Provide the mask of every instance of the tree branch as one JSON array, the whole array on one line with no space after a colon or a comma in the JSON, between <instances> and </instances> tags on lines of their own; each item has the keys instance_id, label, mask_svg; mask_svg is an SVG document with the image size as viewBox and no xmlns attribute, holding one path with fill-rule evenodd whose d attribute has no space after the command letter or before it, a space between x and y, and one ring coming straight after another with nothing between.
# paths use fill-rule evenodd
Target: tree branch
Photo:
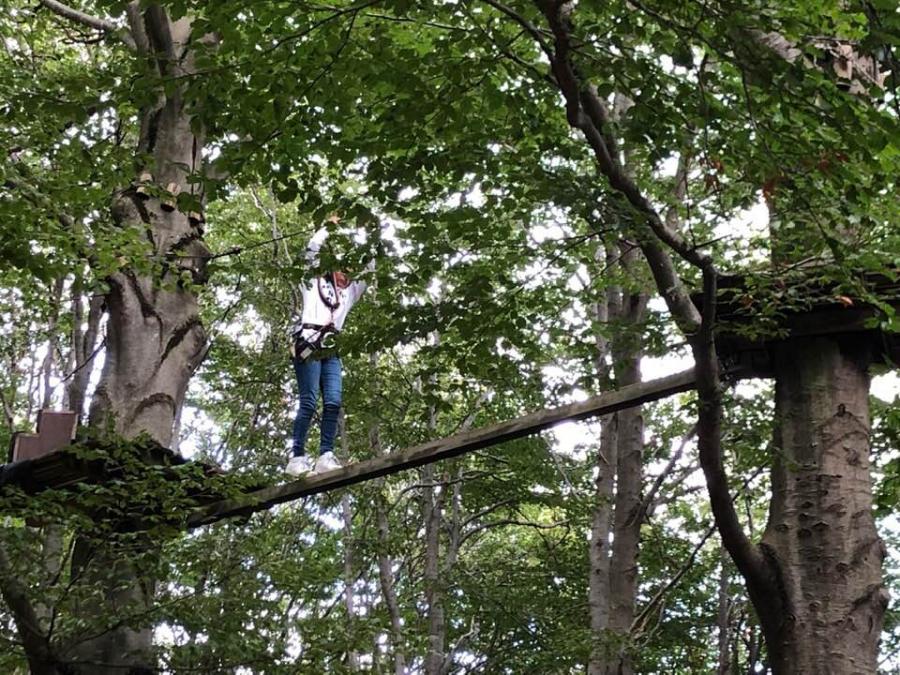
<instances>
[{"instance_id":1,"label":"tree branch","mask_svg":"<svg viewBox=\"0 0 900 675\"><path fill-rule=\"evenodd\" d=\"M165 75L169 70L166 66L175 61L177 57L174 46L174 41L171 29L171 24L165 9L157 4L151 4L144 12L144 23L150 47L160 55L159 61L161 73Z\"/></svg>"},{"instance_id":2,"label":"tree branch","mask_svg":"<svg viewBox=\"0 0 900 675\"><path fill-rule=\"evenodd\" d=\"M666 223L623 166L606 104L591 84L582 78L571 59L572 14L575 3L568 1L534 0L547 20L554 37L554 53L550 55L551 66L565 101L567 120L572 127L580 130L592 149L597 163L613 189L622 194L644 219L648 229L640 228L637 232L640 244L659 290L679 327L689 340L694 357L699 401L698 430L698 447L716 523L725 545L748 584L751 593L762 599L772 591L766 560L745 534L730 496L722 458L721 433L723 408L719 365L713 336L717 293L717 271L712 257L689 245L678 232ZM686 261L703 271L703 312L697 310L669 255L659 243L670 248Z\"/></svg>"},{"instance_id":3,"label":"tree branch","mask_svg":"<svg viewBox=\"0 0 900 675\"><path fill-rule=\"evenodd\" d=\"M555 51L550 55L552 71L566 102L566 114L569 125L581 131L593 151L600 169L614 190L622 194L626 199L644 218L651 231L641 233L640 244L658 287L681 330L687 335L693 335L700 329L701 317L679 277L671 259L659 245L659 240L676 251L682 258L701 268L711 266L711 258L687 245L677 233L666 225L662 218L624 169L618 157L618 145L613 135L609 112L593 86L582 81L571 61L571 24L569 18L572 8L570 3L559 4L549 1L540 5L555 37Z\"/></svg>"},{"instance_id":4,"label":"tree branch","mask_svg":"<svg viewBox=\"0 0 900 675\"><path fill-rule=\"evenodd\" d=\"M15 576L4 548L0 545L0 593L11 612L24 649L31 673L38 675L55 675L56 671L47 638L43 631L36 611L28 597L26 588Z\"/></svg>"},{"instance_id":5,"label":"tree branch","mask_svg":"<svg viewBox=\"0 0 900 675\"><path fill-rule=\"evenodd\" d=\"M628 524L630 524L637 520L643 520L647 513L663 483L669 475L682 455L688 443L697 433L697 426L695 425L682 438L678 447L671 457L667 464L657 477L652 486L643 499L639 507L634 513Z\"/></svg>"},{"instance_id":6,"label":"tree branch","mask_svg":"<svg viewBox=\"0 0 900 675\"><path fill-rule=\"evenodd\" d=\"M665 596L681 579L693 566L696 556L708 540L716 530L716 526L712 526L705 532L703 536L693 549L685 562L679 570L654 596L634 620L630 631L632 636L642 633L647 619L652 611L658 606Z\"/></svg>"},{"instance_id":7,"label":"tree branch","mask_svg":"<svg viewBox=\"0 0 900 675\"><path fill-rule=\"evenodd\" d=\"M71 7L57 0L40 0L40 4L59 16L89 28L103 32L117 37L131 49L136 49L135 39L128 31L118 26L110 20L94 16Z\"/></svg>"},{"instance_id":8,"label":"tree branch","mask_svg":"<svg viewBox=\"0 0 900 675\"><path fill-rule=\"evenodd\" d=\"M487 4L506 15L521 26L534 39L549 58L552 58L553 53L549 45L544 41L543 31L536 26L523 16L511 8L503 4L497 0L483 0Z\"/></svg>"}]
</instances>

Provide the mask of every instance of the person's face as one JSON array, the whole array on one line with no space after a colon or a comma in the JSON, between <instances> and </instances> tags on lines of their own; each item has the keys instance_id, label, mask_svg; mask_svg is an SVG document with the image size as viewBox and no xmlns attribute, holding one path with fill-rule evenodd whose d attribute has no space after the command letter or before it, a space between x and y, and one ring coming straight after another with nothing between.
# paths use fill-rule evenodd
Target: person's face
<instances>
[{"instance_id":1,"label":"person's face","mask_svg":"<svg viewBox=\"0 0 900 675\"><path fill-rule=\"evenodd\" d=\"M348 276L342 272L338 271L333 273L334 282L336 287L340 289L343 289L349 286L350 280Z\"/></svg>"}]
</instances>

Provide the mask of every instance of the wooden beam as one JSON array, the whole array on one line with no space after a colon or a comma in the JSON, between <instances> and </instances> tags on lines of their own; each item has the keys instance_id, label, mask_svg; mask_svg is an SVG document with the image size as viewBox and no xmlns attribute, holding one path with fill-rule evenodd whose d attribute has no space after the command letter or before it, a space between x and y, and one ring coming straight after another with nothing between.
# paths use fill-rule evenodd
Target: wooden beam
<instances>
[{"instance_id":1,"label":"wooden beam","mask_svg":"<svg viewBox=\"0 0 900 675\"><path fill-rule=\"evenodd\" d=\"M476 450L533 434L561 423L604 415L692 389L696 383L694 373L692 369L663 378L628 386L600 394L583 401L531 413L515 419L428 442L383 456L366 460L332 471L280 485L265 488L199 508L189 514L185 526L191 529L231 517L244 516L267 509L272 506L457 456Z\"/></svg>"}]
</instances>

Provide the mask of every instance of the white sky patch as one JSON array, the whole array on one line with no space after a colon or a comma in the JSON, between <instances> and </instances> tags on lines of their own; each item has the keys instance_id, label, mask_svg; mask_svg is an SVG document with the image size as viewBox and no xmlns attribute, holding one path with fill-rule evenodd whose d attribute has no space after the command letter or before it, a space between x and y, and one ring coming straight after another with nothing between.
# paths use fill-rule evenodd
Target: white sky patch
<instances>
[{"instance_id":1,"label":"white sky patch","mask_svg":"<svg viewBox=\"0 0 900 675\"><path fill-rule=\"evenodd\" d=\"M898 401L900 398L900 375L896 372L892 372L873 377L871 383L870 393L880 399L886 402Z\"/></svg>"},{"instance_id":2,"label":"white sky patch","mask_svg":"<svg viewBox=\"0 0 900 675\"><path fill-rule=\"evenodd\" d=\"M404 201L408 201L416 197L421 191L417 188L407 186L400 190L397 196L397 201L403 202Z\"/></svg>"},{"instance_id":3,"label":"white sky patch","mask_svg":"<svg viewBox=\"0 0 900 675\"><path fill-rule=\"evenodd\" d=\"M529 229L529 234L533 241L539 244L543 243L549 240L561 239L565 238L569 234L562 226L557 223L549 222L545 222L540 224L536 224Z\"/></svg>"},{"instance_id":4,"label":"white sky patch","mask_svg":"<svg viewBox=\"0 0 900 675\"><path fill-rule=\"evenodd\" d=\"M464 202L468 205L477 208L481 208L485 203L486 199L480 183L475 183L471 189L464 193Z\"/></svg>"}]
</instances>

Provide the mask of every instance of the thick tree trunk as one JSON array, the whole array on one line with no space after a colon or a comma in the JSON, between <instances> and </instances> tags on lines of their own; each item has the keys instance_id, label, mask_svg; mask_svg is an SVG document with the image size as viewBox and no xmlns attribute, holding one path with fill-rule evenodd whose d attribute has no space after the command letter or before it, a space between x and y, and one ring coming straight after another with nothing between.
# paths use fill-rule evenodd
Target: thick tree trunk
<instances>
[{"instance_id":1,"label":"thick tree trunk","mask_svg":"<svg viewBox=\"0 0 900 675\"><path fill-rule=\"evenodd\" d=\"M775 351L776 409L770 514L762 546L776 572L781 607L757 606L766 636L771 665L775 673L830 673L846 675L877 672L878 646L887 599L881 568L885 550L874 526L869 458L870 422L868 403L868 353L851 339L821 338L788 340Z\"/></svg>"},{"instance_id":2,"label":"thick tree trunk","mask_svg":"<svg viewBox=\"0 0 900 675\"><path fill-rule=\"evenodd\" d=\"M142 112L139 156L152 158L145 168L152 179L150 194L142 194L133 186L117 195L112 206L115 226L134 231L148 240L155 265L149 274L131 265L109 276L107 341L105 366L92 402L90 424L107 428L128 439L144 432L163 445L170 444L176 411L180 408L187 385L203 354L206 335L199 318L196 294L190 284L204 281L203 263L208 251L202 243L202 225L174 206L169 195L155 196L153 190L192 193L189 176L202 170L203 135L190 113L180 85ZM145 10L142 23L135 18L132 27L156 58L156 67L161 77L180 77L187 80L194 70L190 18L170 21L163 8L152 4Z\"/></svg>"},{"instance_id":3,"label":"thick tree trunk","mask_svg":"<svg viewBox=\"0 0 900 675\"><path fill-rule=\"evenodd\" d=\"M124 438L146 434L165 447L171 443L175 417L182 404L189 381L204 353L206 334L200 321L194 284L204 282L203 264L208 252L202 242L202 225L180 209L162 189L172 194L193 192L189 176L202 170L203 133L188 110L183 91L194 69L190 18L171 21L162 7L151 3L141 12L135 2L129 8L129 19L138 50L160 77L179 81L179 85L159 93L156 103L142 111L138 156L145 162L143 172L153 176L142 193L133 185L117 194L111 207L115 226L148 240L151 266L129 264L107 277L107 339L104 369L91 403L90 425ZM82 539L77 544L72 568L80 583L103 589L102 596L80 607L86 621L101 622L115 612L123 617L123 622L75 647L74 657L81 665L78 672L99 675L127 672L150 672L156 668L151 654L152 632L148 627L130 627L127 616L145 612L152 601L154 582L130 560L124 547ZM193 37L194 41L207 42L209 37Z\"/></svg>"},{"instance_id":4,"label":"thick tree trunk","mask_svg":"<svg viewBox=\"0 0 900 675\"><path fill-rule=\"evenodd\" d=\"M82 675L120 675L124 672L134 675L142 675L158 671L151 653L153 631L142 614L150 609L155 589L154 582L133 558L135 545L118 545L114 542L96 542L83 538L76 541L72 562L73 573L79 576L79 584L89 586L95 595L85 597L78 609L79 615L89 623L88 635L63 654L65 660L72 662L72 672Z\"/></svg>"}]
</instances>

